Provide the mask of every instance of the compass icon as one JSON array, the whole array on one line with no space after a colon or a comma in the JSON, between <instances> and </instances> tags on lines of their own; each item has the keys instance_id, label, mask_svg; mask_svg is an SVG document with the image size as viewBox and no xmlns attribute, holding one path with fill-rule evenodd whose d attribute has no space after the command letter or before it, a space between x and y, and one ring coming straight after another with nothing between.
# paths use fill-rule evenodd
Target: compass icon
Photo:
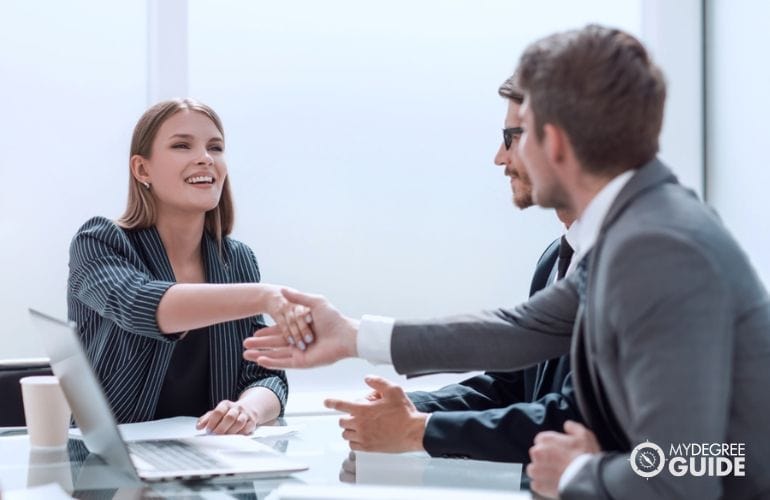
<instances>
[{"instance_id":1,"label":"compass icon","mask_svg":"<svg viewBox=\"0 0 770 500\"><path fill-rule=\"evenodd\" d=\"M647 478L654 477L662 471L665 463L665 456L663 451L657 444L647 441L638 445L633 449L629 460L632 468L639 476Z\"/></svg>"}]
</instances>

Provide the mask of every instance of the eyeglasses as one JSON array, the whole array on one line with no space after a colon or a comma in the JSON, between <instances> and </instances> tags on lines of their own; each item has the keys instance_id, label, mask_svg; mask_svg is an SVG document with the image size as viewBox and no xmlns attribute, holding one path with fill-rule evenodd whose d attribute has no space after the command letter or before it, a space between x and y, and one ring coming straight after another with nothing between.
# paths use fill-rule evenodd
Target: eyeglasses
<instances>
[{"instance_id":1,"label":"eyeglasses","mask_svg":"<svg viewBox=\"0 0 770 500\"><path fill-rule=\"evenodd\" d=\"M503 136L503 140L505 145L506 150L509 150L512 144L514 138L518 138L523 132L523 127L512 127L510 128L506 128L502 129Z\"/></svg>"}]
</instances>

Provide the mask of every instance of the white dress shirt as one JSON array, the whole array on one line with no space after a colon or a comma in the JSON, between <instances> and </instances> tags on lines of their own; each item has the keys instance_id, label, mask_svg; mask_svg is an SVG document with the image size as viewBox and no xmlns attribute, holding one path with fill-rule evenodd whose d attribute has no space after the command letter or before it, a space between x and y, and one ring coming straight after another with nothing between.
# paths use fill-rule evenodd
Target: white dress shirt
<instances>
[{"instance_id":1,"label":"white dress shirt","mask_svg":"<svg viewBox=\"0 0 770 500\"><path fill-rule=\"evenodd\" d=\"M580 217L569 227L576 244L575 251L569 269L572 270L593 247L599 234L603 222L610 208L620 192L637 170L629 170L615 177L600 190L589 203L583 211ZM569 240L571 245L573 241Z\"/></svg>"}]
</instances>

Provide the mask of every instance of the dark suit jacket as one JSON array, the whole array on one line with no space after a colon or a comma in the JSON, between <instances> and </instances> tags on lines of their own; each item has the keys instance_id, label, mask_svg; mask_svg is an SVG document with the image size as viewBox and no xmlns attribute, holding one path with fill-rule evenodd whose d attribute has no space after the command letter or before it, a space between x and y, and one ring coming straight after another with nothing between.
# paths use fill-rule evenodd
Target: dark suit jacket
<instances>
[{"instance_id":1,"label":"dark suit jacket","mask_svg":"<svg viewBox=\"0 0 770 500\"><path fill-rule=\"evenodd\" d=\"M444 370L519 369L570 350L578 406L588 426L596 433L605 452L592 456L560 494L563 499L603 498L652 498L745 499L770 497L770 476L766 471L770 458L770 390L770 298L748 259L716 215L691 192L681 187L669 169L656 159L641 167L616 197L605 218L589 259L584 282L579 271L538 293L518 307L424 322L395 322L390 351L398 372L416 374ZM660 446L669 459L672 446L693 443L745 443L745 476L675 476L666 469L649 480L636 474L629 463L632 448L648 440Z\"/></svg>"},{"instance_id":2,"label":"dark suit jacket","mask_svg":"<svg viewBox=\"0 0 770 500\"><path fill-rule=\"evenodd\" d=\"M153 227L140 230L124 230L106 218L95 217L84 224L73 238L70 250L70 272L68 286L68 317L77 323L84 347L116 418L119 423L151 420L154 415L164 377L178 336L162 334L156 322L157 307L165 291L175 283L173 272L157 230ZM266 387L276 394L283 410L288 393L288 385L284 372L265 369L242 358L242 341L264 325L261 315L209 326L210 371L209 398L212 407L223 399L237 399L244 390L256 386ZM260 276L255 256L247 246L229 238L223 238L221 255L216 242L207 232L202 240L206 282L211 283L236 283L259 282Z\"/></svg>"},{"instance_id":3,"label":"dark suit jacket","mask_svg":"<svg viewBox=\"0 0 770 500\"><path fill-rule=\"evenodd\" d=\"M537 432L548 430L560 430L567 419L580 421L571 380L569 356L562 356L527 369L511 372L489 372L431 392L415 392L408 394L418 410L432 413L425 430L423 445L428 453L434 456L470 458L474 459L523 463L529 463L528 451ZM539 260L531 283L530 296L547 286L558 256L559 242L557 238L545 251Z\"/></svg>"}]
</instances>

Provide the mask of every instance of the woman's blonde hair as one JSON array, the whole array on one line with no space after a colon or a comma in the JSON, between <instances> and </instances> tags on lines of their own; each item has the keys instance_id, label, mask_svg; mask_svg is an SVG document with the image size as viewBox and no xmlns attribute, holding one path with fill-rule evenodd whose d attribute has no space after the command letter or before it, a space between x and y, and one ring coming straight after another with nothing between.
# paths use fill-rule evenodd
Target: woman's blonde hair
<instances>
[{"instance_id":1,"label":"woman's blonde hair","mask_svg":"<svg viewBox=\"0 0 770 500\"><path fill-rule=\"evenodd\" d=\"M172 116L180 111L189 110L204 114L213 122L224 139L224 130L220 119L214 110L208 106L193 99L185 98L159 102L148 109L137 122L133 132L130 151L130 158L136 154L149 159L152 153L152 145L162 124ZM124 214L118 219L117 224L126 229L143 229L155 225L157 214L156 202L150 190L144 187L133 175L129 167L129 184L127 205ZM221 196L217 206L205 213L205 228L216 240L221 249L222 238L230 234L234 221L234 210L228 176L223 183Z\"/></svg>"}]
</instances>

